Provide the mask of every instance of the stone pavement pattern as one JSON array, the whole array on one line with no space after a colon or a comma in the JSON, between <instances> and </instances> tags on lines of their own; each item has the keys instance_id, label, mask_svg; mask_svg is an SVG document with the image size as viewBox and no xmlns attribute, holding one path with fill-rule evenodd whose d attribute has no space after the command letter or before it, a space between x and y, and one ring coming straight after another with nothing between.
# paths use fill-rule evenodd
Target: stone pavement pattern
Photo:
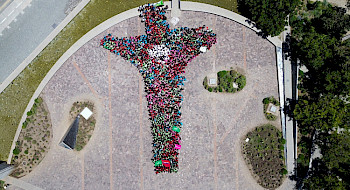
<instances>
[{"instance_id":1,"label":"stone pavement pattern","mask_svg":"<svg viewBox=\"0 0 350 190\"><path fill-rule=\"evenodd\" d=\"M143 82L137 70L131 64L119 57L113 55L101 48L99 44L101 38L109 33L120 37L144 34L143 27L138 17L131 18L116 25L92 39L68 59L43 90L42 95L50 110L53 124L53 139L51 149L40 165L31 174L21 179L43 189L253 189L262 189L251 176L240 152L240 143L246 132L268 121L264 118L262 99L268 96L278 97L278 91L275 50L272 44L258 36L252 31L228 19L207 13L182 11L180 20L176 27L186 26L195 27L205 24L217 34L217 44L208 52L199 56L186 67L186 80L183 93L184 99L182 106L182 121L184 125L181 132L182 142L179 159L179 173L154 174L152 160L152 137L149 126ZM57 145L69 125L68 116L70 107L75 100L90 99L94 101L97 107L97 121L94 133L89 143L80 153L69 151ZM229 70L232 66L247 76L247 84L242 91L234 94L212 94L203 88L202 81L207 74L225 69ZM280 127L280 121L275 121L275 125ZM286 189L287 185L283 184L281 188Z\"/></svg>"}]
</instances>

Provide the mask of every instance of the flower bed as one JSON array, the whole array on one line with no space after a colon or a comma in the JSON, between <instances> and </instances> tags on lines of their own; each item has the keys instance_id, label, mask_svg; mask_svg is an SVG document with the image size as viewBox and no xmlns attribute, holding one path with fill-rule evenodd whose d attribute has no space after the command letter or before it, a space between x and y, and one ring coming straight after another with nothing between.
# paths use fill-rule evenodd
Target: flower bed
<instances>
[{"instance_id":1,"label":"flower bed","mask_svg":"<svg viewBox=\"0 0 350 190\"><path fill-rule=\"evenodd\" d=\"M287 171L284 164L284 145L286 141L282 137L282 133L275 127L269 124L265 124L256 128L252 131L247 134L245 139L249 138L248 142L244 141L242 142L243 146L243 152L244 158L250 169L253 175L261 186L268 189L274 189L278 187L282 184L284 177Z\"/></svg>"},{"instance_id":2,"label":"flower bed","mask_svg":"<svg viewBox=\"0 0 350 190\"><path fill-rule=\"evenodd\" d=\"M182 27L175 29L170 29L169 25L166 20L165 14L167 7L159 6L159 4L149 4L139 8L140 16L145 24L146 35L126 38L118 38L111 35L105 36L101 41L101 46L131 62L138 70L143 77L145 85L146 96L148 103L148 109L151 122L151 129L153 136L153 156L152 160L154 164L156 173L165 172L178 172L178 152L181 147L181 139L179 134L182 127L181 116L181 103L183 99L181 94L183 82L186 78L182 75L185 73L184 69L190 61L200 54L203 48L209 50L212 45L216 42L216 34L204 26L197 28L192 28Z\"/></svg>"},{"instance_id":3,"label":"flower bed","mask_svg":"<svg viewBox=\"0 0 350 190\"><path fill-rule=\"evenodd\" d=\"M221 92L234 93L243 89L246 84L246 77L243 75L234 70L226 71L224 70L217 73L218 82L217 86L210 86L208 83L208 79L209 78L205 77L203 82L204 88L208 90L210 92Z\"/></svg>"},{"instance_id":4,"label":"flower bed","mask_svg":"<svg viewBox=\"0 0 350 190\"><path fill-rule=\"evenodd\" d=\"M15 170L12 172L11 176L19 178L24 176L32 171L42 160L45 156L49 149L51 143L52 135L52 127L50 118L47 107L43 101L40 97L35 100L35 102L31 110L27 113L27 117L25 122L23 123L21 132L17 141L15 149L13 151L12 164L16 166Z\"/></svg>"},{"instance_id":5,"label":"flower bed","mask_svg":"<svg viewBox=\"0 0 350 190\"><path fill-rule=\"evenodd\" d=\"M96 120L93 113L93 115L88 118L88 120L87 121L84 117L80 117L79 126L76 143L75 148L76 151L79 151L83 149L90 139L93 133L96 124ZM72 107L70 111L70 121L73 122L78 114L80 114L82 110L86 107L88 107L94 114L94 104L88 101L81 102L77 101L78 102L74 102Z\"/></svg>"},{"instance_id":6,"label":"flower bed","mask_svg":"<svg viewBox=\"0 0 350 190\"><path fill-rule=\"evenodd\" d=\"M267 119L273 121L275 121L277 118L278 117L272 114L267 112L268 105L271 103L276 106L279 106L280 105L278 101L273 97L272 96L270 97L264 98L263 101L264 107L263 105L264 110L264 114L266 118Z\"/></svg>"}]
</instances>

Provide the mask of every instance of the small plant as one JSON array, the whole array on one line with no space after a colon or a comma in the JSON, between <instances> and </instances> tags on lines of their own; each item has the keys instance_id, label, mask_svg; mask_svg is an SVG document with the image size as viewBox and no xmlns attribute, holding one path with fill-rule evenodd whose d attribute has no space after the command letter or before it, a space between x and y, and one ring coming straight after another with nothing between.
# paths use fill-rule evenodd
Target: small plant
<instances>
[{"instance_id":1,"label":"small plant","mask_svg":"<svg viewBox=\"0 0 350 190\"><path fill-rule=\"evenodd\" d=\"M19 148L17 146L13 151L14 156L15 155L18 155L20 152Z\"/></svg>"},{"instance_id":2,"label":"small plant","mask_svg":"<svg viewBox=\"0 0 350 190\"><path fill-rule=\"evenodd\" d=\"M275 121L277 118L278 117L272 114L267 112L268 105L271 103L276 106L279 106L279 102L273 97L266 97L268 98L264 98L262 102L264 104L263 108L264 114L266 118L267 119L273 121Z\"/></svg>"}]
</instances>

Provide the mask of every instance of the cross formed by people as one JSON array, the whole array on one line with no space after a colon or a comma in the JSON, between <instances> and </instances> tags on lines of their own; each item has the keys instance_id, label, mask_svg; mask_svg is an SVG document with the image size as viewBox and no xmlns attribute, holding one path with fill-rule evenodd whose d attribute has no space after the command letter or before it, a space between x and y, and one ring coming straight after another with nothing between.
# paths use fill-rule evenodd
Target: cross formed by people
<instances>
[{"instance_id":1,"label":"cross formed by people","mask_svg":"<svg viewBox=\"0 0 350 190\"><path fill-rule=\"evenodd\" d=\"M209 50L212 45L216 43L216 34L212 30L207 27L203 26L196 28L181 27L174 29L170 29L165 13L168 7L161 3L147 4L139 7L140 16L145 24L146 35L142 35L133 37L113 37L110 33L101 40L101 46L131 62L138 70L143 78L145 85L146 98L148 102L148 108L151 125L151 129L153 136L153 156L152 160L154 164L156 173L165 172L178 172L178 152L181 148L181 139L179 134L183 124L180 120L181 114L180 110L183 97L181 94L183 87L185 68L189 62L201 53Z\"/></svg>"}]
</instances>

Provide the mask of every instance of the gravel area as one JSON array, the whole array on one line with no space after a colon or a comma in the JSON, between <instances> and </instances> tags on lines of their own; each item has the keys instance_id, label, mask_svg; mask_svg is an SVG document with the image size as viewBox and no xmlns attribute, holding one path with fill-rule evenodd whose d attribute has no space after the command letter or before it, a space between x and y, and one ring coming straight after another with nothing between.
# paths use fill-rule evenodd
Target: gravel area
<instances>
[{"instance_id":1,"label":"gravel area","mask_svg":"<svg viewBox=\"0 0 350 190\"><path fill-rule=\"evenodd\" d=\"M143 82L136 69L120 57L111 54L99 45L100 39L109 32L120 37L144 34L144 27L137 16L117 24L94 38L73 54L52 78L43 91L41 95L45 100L51 115L53 128L53 137L51 149L38 167L28 175L21 179L44 189L210 189L262 189L252 177L242 157L239 143L246 132L261 124L271 123L280 128L280 120L270 122L264 118L262 99L271 96L278 97L278 90L275 49L271 43L261 38L249 29L223 17L199 12L183 11L178 26L196 27L207 24L217 35L217 43L207 52L194 59L186 68L187 81L183 92L182 121L184 125L181 132L182 146L179 157L179 173L167 173L155 175L152 160L152 138L148 116ZM68 126L69 110L73 102L91 100L96 106L96 126L90 141L83 150L77 153L58 146L58 143ZM202 84L204 77L210 73L233 68L240 71L247 77L247 83L243 90L234 94L211 93L204 89Z\"/></svg>"}]
</instances>

